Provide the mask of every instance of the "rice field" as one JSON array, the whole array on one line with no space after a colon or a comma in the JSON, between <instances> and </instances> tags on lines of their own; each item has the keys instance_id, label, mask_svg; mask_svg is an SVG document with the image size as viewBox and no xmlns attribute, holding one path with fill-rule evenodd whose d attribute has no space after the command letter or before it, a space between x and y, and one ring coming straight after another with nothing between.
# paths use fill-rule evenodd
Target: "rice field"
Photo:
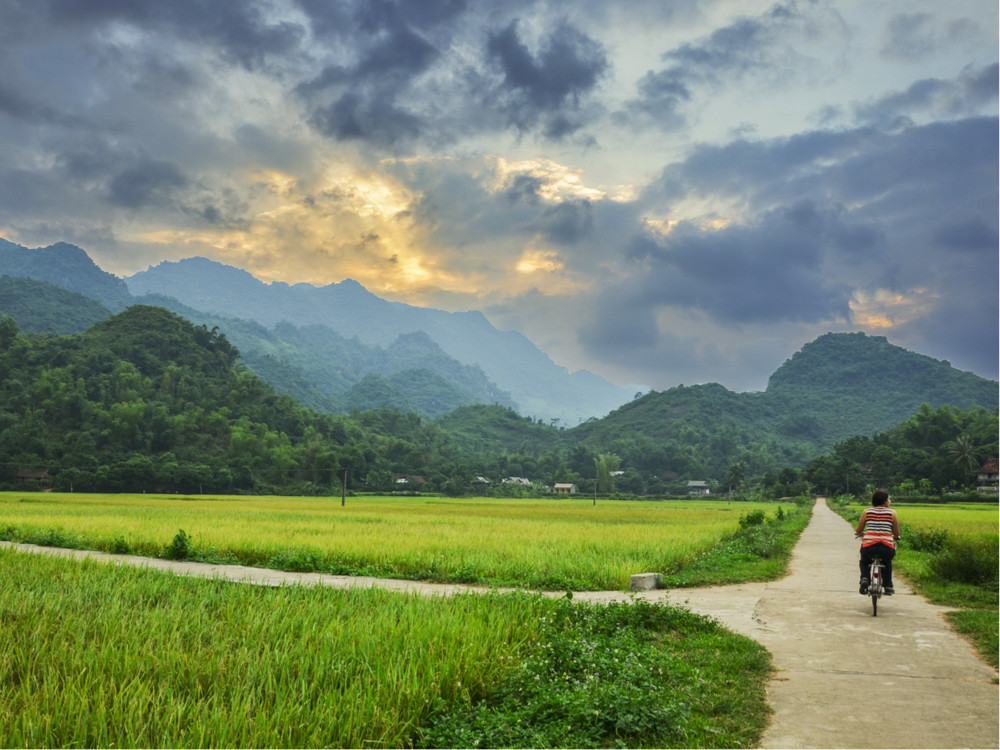
<instances>
[{"instance_id":1,"label":"rice field","mask_svg":"<svg viewBox=\"0 0 1000 750\"><path fill-rule=\"evenodd\" d=\"M748 747L756 745L767 722L766 685L771 663L763 647L684 610L644 602L592 605L522 593L425 598L375 589L345 591L320 587L259 587L182 577L161 571L41 556L0 548L0 747L451 747L453 737L474 738L457 746L496 746L490 737L504 737L502 747ZM479 727L477 720L490 698L514 685L520 697L501 706L492 726Z\"/></svg>"},{"instance_id":2,"label":"rice field","mask_svg":"<svg viewBox=\"0 0 1000 750\"><path fill-rule=\"evenodd\" d=\"M231 497L0 493L0 537L10 540L162 557L180 530L185 532L192 557L287 569L550 589L627 589L631 574L650 571L671 574L738 529L740 515L759 509L774 514L778 505L712 500L651 502L593 501L586 499L530 500L372 497L350 498L343 507L339 498Z\"/></svg>"},{"instance_id":3,"label":"rice field","mask_svg":"<svg viewBox=\"0 0 1000 750\"><path fill-rule=\"evenodd\" d=\"M472 701L519 663L538 637L538 604L528 596L469 596L432 600L375 590L345 592L322 588L289 587L274 589L181 578L151 570L49 558L0 550L0 747L402 747L413 741L419 721L439 702Z\"/></svg>"},{"instance_id":4,"label":"rice field","mask_svg":"<svg viewBox=\"0 0 1000 750\"><path fill-rule=\"evenodd\" d=\"M975 503L922 504L918 503L907 505L904 500L899 501L893 500L892 507L896 510L901 522L912 528L928 531L944 529L951 534L962 536L986 534L997 535L1000 527L1000 509L997 504Z\"/></svg>"}]
</instances>

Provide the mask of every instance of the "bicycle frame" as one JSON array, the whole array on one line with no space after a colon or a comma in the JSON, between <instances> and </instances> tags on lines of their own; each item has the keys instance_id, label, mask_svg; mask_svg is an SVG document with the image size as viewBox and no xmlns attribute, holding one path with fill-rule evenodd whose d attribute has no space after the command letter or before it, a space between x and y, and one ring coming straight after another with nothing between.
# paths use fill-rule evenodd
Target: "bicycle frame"
<instances>
[{"instance_id":1,"label":"bicycle frame","mask_svg":"<svg viewBox=\"0 0 1000 750\"><path fill-rule=\"evenodd\" d=\"M877 616L877 604L883 593L884 587L883 573L884 565L880 558L876 557L871 560L869 568L869 580L868 593L872 600L873 616Z\"/></svg>"}]
</instances>

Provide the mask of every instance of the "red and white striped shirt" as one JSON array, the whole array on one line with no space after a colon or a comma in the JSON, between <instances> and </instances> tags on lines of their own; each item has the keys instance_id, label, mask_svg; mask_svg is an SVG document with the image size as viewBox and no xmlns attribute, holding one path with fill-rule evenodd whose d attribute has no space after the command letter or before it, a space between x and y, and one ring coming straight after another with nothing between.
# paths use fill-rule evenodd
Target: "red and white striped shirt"
<instances>
[{"instance_id":1,"label":"red and white striped shirt","mask_svg":"<svg viewBox=\"0 0 1000 750\"><path fill-rule=\"evenodd\" d=\"M896 517L895 511L885 506L875 506L867 508L863 513L861 519L864 524L861 546L865 547L880 543L895 549L893 530Z\"/></svg>"}]
</instances>

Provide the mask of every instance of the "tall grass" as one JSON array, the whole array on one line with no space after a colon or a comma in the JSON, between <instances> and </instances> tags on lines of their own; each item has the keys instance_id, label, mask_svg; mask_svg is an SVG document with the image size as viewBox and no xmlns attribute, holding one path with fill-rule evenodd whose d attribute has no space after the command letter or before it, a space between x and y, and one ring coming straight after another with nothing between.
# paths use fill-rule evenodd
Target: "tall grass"
<instances>
[{"instance_id":1,"label":"tall grass","mask_svg":"<svg viewBox=\"0 0 1000 750\"><path fill-rule=\"evenodd\" d=\"M189 558L228 561L287 569L500 585L517 585L551 590L625 589L632 574L643 572L675 573L737 530L741 514L776 507L770 504L717 501L661 502L602 502L595 506L588 499L532 500L478 500L355 498L342 508L339 499L218 497L192 498L147 495L5 494L0 495L0 538L51 545L81 547L154 556L166 555L182 529L184 548Z\"/></svg>"},{"instance_id":2,"label":"tall grass","mask_svg":"<svg viewBox=\"0 0 1000 750\"><path fill-rule=\"evenodd\" d=\"M179 578L149 570L97 565L0 551L0 746L199 747L398 747L409 743L419 723L436 701L467 701L480 696L522 659L539 637L537 603L526 596L469 596L437 601L374 590L344 592L320 588L262 588Z\"/></svg>"},{"instance_id":3,"label":"tall grass","mask_svg":"<svg viewBox=\"0 0 1000 750\"><path fill-rule=\"evenodd\" d=\"M599 607L520 594L468 596L432 600L371 589L344 591L321 588L261 588L174 576L157 571L22 554L0 548L0 747L360 747L453 746L455 738L492 739L529 746L710 747L752 746L758 741L767 716L765 687L770 665L763 648L687 611L641 603ZM475 718L486 708L490 717L483 734Z\"/></svg>"}]
</instances>

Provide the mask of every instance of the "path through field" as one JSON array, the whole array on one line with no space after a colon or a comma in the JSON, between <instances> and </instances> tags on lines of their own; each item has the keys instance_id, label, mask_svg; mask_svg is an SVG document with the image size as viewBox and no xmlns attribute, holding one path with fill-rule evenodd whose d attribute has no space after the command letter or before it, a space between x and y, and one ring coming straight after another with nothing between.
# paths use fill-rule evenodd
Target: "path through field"
<instances>
[{"instance_id":1,"label":"path through field","mask_svg":"<svg viewBox=\"0 0 1000 750\"><path fill-rule=\"evenodd\" d=\"M1000 742L996 672L977 657L969 644L952 632L941 614L947 610L930 604L907 588L905 581L896 575L896 596L881 599L878 618L872 618L870 599L857 594L857 545L850 527L820 499L793 555L790 575L777 582L693 589L640 592L587 592L574 595L579 599L598 602L635 597L678 604L713 617L731 629L759 641L773 654L776 673L769 687L769 699L775 714L761 745L765 748L997 748ZM371 578L290 573L238 566L212 565L1 543L34 552L150 566L185 575L213 577L261 585L303 584L345 587L382 587L431 595L446 595L483 588Z\"/></svg>"}]
</instances>

